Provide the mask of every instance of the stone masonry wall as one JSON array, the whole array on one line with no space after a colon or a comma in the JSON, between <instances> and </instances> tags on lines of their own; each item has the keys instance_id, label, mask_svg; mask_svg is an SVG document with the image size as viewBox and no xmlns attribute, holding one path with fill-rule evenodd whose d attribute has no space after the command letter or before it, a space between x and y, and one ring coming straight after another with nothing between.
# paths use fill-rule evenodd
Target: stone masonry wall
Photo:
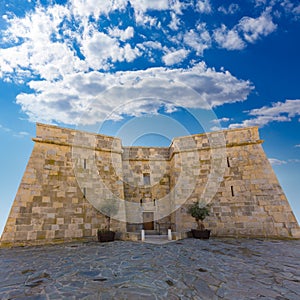
<instances>
[{"instance_id":1,"label":"stone masonry wall","mask_svg":"<svg viewBox=\"0 0 300 300\"><path fill-rule=\"evenodd\" d=\"M194 190L183 205L179 207L173 217L176 221L176 230L182 232L196 227L195 220L185 213L188 204L199 199L211 205L211 214L205 221L205 225L212 230L212 236L274 237L300 237L299 226L288 202L272 168L262 148L257 127L243 129L231 130L215 133L210 133L191 137L197 146L184 150L192 157L198 157L200 162L200 172L196 174L198 163L194 160L185 160L186 164L180 167L186 170L194 170L194 174L197 178L196 183L193 174L185 175L187 182L195 186ZM173 161L183 153L174 151ZM179 137L177 143L185 143ZM215 138L215 144L207 143ZM173 184L177 180L173 179ZM180 194L180 190L175 191ZM211 149L215 146L216 150Z\"/></svg>"},{"instance_id":2,"label":"stone masonry wall","mask_svg":"<svg viewBox=\"0 0 300 300\"><path fill-rule=\"evenodd\" d=\"M83 166L85 158L82 151L78 152L84 157L76 157L77 153L72 153L74 149L73 145L80 141L75 136L78 132L71 130L47 125L37 124L37 136L33 150L21 182L4 230L1 239L1 245L36 244L57 241L63 241L81 238L95 238L97 230L105 225L105 216L94 208L84 195L88 190L93 188L93 182L86 183L80 179L81 175L85 176L86 171ZM87 156L85 164L89 164L89 157L93 164L95 159L106 184L113 190L118 190L123 198L123 187L117 184L117 176L110 174L110 167L111 162L110 153L113 138L104 137L97 135L96 146L98 150L93 149L94 157L91 157L91 150L86 148L84 152ZM112 228L121 231L125 231L125 225L120 222L112 221ZM88 144L90 140L94 141L95 135L85 133L86 144L81 140L81 145ZM74 164L78 170L76 175L74 171ZM101 161L96 158L101 156Z\"/></svg>"},{"instance_id":3,"label":"stone masonry wall","mask_svg":"<svg viewBox=\"0 0 300 300\"><path fill-rule=\"evenodd\" d=\"M155 223L154 230L167 231L169 220L168 216L170 211L169 184L170 171L169 166L169 148L133 147L124 147L123 158L124 193L125 198L128 202L126 212L128 222L127 227L127 231L137 231L143 229L143 212L152 212L154 215ZM148 179L143 178L146 176ZM146 180L150 182L145 182Z\"/></svg>"},{"instance_id":4,"label":"stone masonry wall","mask_svg":"<svg viewBox=\"0 0 300 300\"><path fill-rule=\"evenodd\" d=\"M120 139L48 125L37 124L37 133L33 150L9 215L1 240L1 246L10 245L39 244L76 239L96 238L97 229L105 226L105 216L100 212L104 202L117 200L118 212L112 221L112 229L121 232L141 230L144 212L153 212L157 226L171 226L173 231L184 233L197 226L195 220L186 213L188 205L194 201L200 200L211 205L211 214L205 221L205 225L212 230L212 236L279 237L300 237L299 227L283 191L263 150L257 127L239 129L175 138L169 148L141 147L122 147Z\"/></svg>"}]
</instances>

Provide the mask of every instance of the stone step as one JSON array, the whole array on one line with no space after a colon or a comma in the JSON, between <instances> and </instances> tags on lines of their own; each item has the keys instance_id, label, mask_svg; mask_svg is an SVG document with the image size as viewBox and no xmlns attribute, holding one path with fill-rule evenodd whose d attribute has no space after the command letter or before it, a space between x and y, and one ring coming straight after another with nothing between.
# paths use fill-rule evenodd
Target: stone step
<instances>
[{"instance_id":1,"label":"stone step","mask_svg":"<svg viewBox=\"0 0 300 300\"><path fill-rule=\"evenodd\" d=\"M159 235L159 233L155 230L145 230L145 235Z\"/></svg>"},{"instance_id":2,"label":"stone step","mask_svg":"<svg viewBox=\"0 0 300 300\"><path fill-rule=\"evenodd\" d=\"M154 235L147 235L149 236L145 235L146 240L147 238L154 239L168 239L168 236L166 235L156 235L152 234Z\"/></svg>"}]
</instances>

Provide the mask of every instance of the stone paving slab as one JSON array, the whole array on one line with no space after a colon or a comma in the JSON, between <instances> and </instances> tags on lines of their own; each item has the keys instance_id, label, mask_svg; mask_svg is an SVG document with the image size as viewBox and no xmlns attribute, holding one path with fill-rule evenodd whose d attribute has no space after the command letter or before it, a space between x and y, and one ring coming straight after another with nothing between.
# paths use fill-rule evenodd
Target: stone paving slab
<instances>
[{"instance_id":1,"label":"stone paving slab","mask_svg":"<svg viewBox=\"0 0 300 300\"><path fill-rule=\"evenodd\" d=\"M138 242L117 241L110 243L101 243L93 242L34 247L28 247L8 249L0 249L0 299L134 299L183 299L231 299L291 299L296 300L300 299L300 240L293 241L249 239L214 239L206 240L186 239L162 245L156 245Z\"/></svg>"},{"instance_id":2,"label":"stone paving slab","mask_svg":"<svg viewBox=\"0 0 300 300\"><path fill-rule=\"evenodd\" d=\"M145 238L146 239L142 242L146 243L160 245L167 244L173 242L175 242L175 240L168 240L168 236L166 235L146 235Z\"/></svg>"}]
</instances>

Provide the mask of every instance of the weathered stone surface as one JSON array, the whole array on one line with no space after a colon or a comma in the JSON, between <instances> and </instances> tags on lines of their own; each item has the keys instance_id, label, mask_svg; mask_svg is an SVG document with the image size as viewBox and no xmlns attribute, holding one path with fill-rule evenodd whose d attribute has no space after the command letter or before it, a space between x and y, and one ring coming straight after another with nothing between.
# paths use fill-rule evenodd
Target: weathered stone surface
<instances>
[{"instance_id":1,"label":"weathered stone surface","mask_svg":"<svg viewBox=\"0 0 300 300\"><path fill-rule=\"evenodd\" d=\"M156 245L133 242L117 241L113 243L74 243L58 245L7 249L0 249L0 299L127 299L204 299L222 299L227 300L238 299L300 299L300 241L249 239L214 239L207 240L188 239L163 245Z\"/></svg>"}]
</instances>

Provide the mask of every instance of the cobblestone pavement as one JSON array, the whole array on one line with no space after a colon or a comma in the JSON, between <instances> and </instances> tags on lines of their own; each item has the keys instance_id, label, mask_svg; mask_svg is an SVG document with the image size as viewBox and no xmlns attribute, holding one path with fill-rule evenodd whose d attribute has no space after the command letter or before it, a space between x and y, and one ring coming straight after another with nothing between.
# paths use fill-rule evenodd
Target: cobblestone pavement
<instances>
[{"instance_id":1,"label":"cobblestone pavement","mask_svg":"<svg viewBox=\"0 0 300 300\"><path fill-rule=\"evenodd\" d=\"M116 241L112 243L76 243L60 245L6 249L0 249L0 299L150 299L261 299L300 299L300 241L288 241L249 239L215 239L205 240L188 239L161 245L132 242Z\"/></svg>"}]
</instances>

